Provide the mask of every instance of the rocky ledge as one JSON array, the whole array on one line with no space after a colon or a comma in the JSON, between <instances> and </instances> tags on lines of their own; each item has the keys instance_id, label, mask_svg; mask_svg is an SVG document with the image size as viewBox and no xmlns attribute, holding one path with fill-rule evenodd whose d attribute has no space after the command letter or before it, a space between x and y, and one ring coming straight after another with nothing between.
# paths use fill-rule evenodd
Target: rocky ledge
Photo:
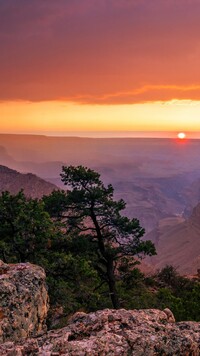
<instances>
[{"instance_id":1,"label":"rocky ledge","mask_svg":"<svg viewBox=\"0 0 200 356\"><path fill-rule=\"evenodd\" d=\"M130 355L141 356L166 355L195 356L200 355L200 324L193 322L185 322L175 323L172 313L167 308L165 311L153 310L111 310L108 309L88 314L82 313L76 313L71 319L66 327L60 330L50 331L44 335L36 339L29 339L20 343L8 342L0 345L0 354L14 356L30 355L53 356L63 355L80 356L97 356L111 355L115 356Z\"/></svg>"},{"instance_id":2,"label":"rocky ledge","mask_svg":"<svg viewBox=\"0 0 200 356\"><path fill-rule=\"evenodd\" d=\"M172 312L168 308L163 311L151 309L147 310L111 310L107 309L87 314L79 312L72 317L64 328L47 332L45 323L48 307L48 297L45 282L45 274L42 268L29 264L7 265L0 261L0 356L9 356L57 356L61 355L82 356L121 356L125 355L146 356L160 355L200 356L200 323L194 322L175 322Z\"/></svg>"}]
</instances>

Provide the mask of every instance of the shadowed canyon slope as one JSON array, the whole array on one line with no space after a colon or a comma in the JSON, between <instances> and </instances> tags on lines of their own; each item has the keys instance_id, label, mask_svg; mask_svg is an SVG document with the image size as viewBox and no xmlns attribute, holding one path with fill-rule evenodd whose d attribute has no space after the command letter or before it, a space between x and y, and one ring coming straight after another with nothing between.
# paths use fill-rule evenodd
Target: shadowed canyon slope
<instances>
[{"instance_id":1,"label":"shadowed canyon slope","mask_svg":"<svg viewBox=\"0 0 200 356\"><path fill-rule=\"evenodd\" d=\"M185 220L180 218L174 219L165 219L162 221L160 221L158 228L149 233L147 237L152 239L156 245L157 251L157 256L152 260L156 268L162 268L167 264L171 264L178 269L180 273L188 275L189 274L196 274L198 269L200 268L200 203L194 208L190 217Z\"/></svg>"},{"instance_id":2,"label":"shadowed canyon slope","mask_svg":"<svg viewBox=\"0 0 200 356\"><path fill-rule=\"evenodd\" d=\"M14 170L8 168L4 166L0 165L0 192L4 191L8 191L13 194L15 194L21 190L22 189L23 189L26 196L29 197L36 198L40 198L44 195L46 195L50 194L53 190L58 189L56 186L51 183L47 182L44 180L31 173L25 174L20 173Z\"/></svg>"},{"instance_id":3,"label":"shadowed canyon slope","mask_svg":"<svg viewBox=\"0 0 200 356\"><path fill-rule=\"evenodd\" d=\"M174 139L119 138L103 139L68 137L54 137L27 135L6 135L0 134L0 163L24 173L30 172L61 187L60 174L63 165L86 165L100 172L105 184L112 183L115 189L115 197L124 199L127 203L126 214L130 217L137 217L148 234L154 240L159 251L167 250L167 242L162 246L161 242L166 233L166 229L174 229L173 239L168 236L165 240L169 239L172 251L176 245L175 241L181 239L175 237L175 226L189 217L200 200L200 140L188 140L182 141ZM173 263L179 266L175 255L167 260L163 256L163 260L167 263ZM182 253L187 257L188 250L185 244L182 248ZM200 261L194 265L200 269ZM187 267L188 274L194 270ZM157 244L159 239L159 247Z\"/></svg>"}]
</instances>

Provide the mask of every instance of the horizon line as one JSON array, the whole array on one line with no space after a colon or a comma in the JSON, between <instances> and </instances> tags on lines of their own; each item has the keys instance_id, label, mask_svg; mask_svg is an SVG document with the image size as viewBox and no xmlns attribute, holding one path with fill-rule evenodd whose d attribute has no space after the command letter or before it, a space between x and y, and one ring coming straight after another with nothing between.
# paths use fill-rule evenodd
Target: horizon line
<instances>
[{"instance_id":1,"label":"horizon line","mask_svg":"<svg viewBox=\"0 0 200 356\"><path fill-rule=\"evenodd\" d=\"M60 131L54 132L40 132L36 131L30 132L0 132L0 135L4 135L27 136L41 136L50 137L83 138L106 138L110 139L115 138L157 138L164 139L177 138L178 133L183 132L185 133L187 139L200 139L200 132L192 131L189 132L185 130L181 130L179 131L76 131L58 132Z\"/></svg>"}]
</instances>

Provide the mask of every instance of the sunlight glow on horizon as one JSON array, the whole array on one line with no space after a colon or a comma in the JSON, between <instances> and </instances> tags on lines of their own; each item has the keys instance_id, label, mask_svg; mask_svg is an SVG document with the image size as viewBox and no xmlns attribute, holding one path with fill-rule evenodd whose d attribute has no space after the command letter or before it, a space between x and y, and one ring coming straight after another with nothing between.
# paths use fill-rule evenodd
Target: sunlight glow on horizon
<instances>
[{"instance_id":1,"label":"sunlight glow on horizon","mask_svg":"<svg viewBox=\"0 0 200 356\"><path fill-rule=\"evenodd\" d=\"M97 135L103 132L106 137L110 132L114 138L118 135L122 137L127 137L130 133L132 137L134 132L166 132L175 136L181 132L191 133L187 137L194 137L200 130L200 101L189 101L174 100L167 102L156 102L139 104L117 105L83 105L61 101L37 102L25 102L21 101L15 102L0 102L0 115L1 119L0 126L0 132L5 133L16 133L41 134L65 136L72 132L75 134L80 132L83 137L87 133L91 136L95 133Z\"/></svg>"}]
</instances>

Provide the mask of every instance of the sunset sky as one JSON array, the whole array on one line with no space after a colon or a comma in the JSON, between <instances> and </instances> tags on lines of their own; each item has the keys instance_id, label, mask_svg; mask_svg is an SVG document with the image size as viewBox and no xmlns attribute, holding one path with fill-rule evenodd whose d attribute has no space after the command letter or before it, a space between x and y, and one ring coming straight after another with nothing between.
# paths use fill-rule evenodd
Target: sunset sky
<instances>
[{"instance_id":1,"label":"sunset sky","mask_svg":"<svg viewBox=\"0 0 200 356\"><path fill-rule=\"evenodd\" d=\"M197 137L200 130L200 1L195 0L21 0L0 0L0 133L34 133L62 135L76 134L85 135L134 135L133 131L156 132L161 136L172 135L184 130L191 137Z\"/></svg>"}]
</instances>

